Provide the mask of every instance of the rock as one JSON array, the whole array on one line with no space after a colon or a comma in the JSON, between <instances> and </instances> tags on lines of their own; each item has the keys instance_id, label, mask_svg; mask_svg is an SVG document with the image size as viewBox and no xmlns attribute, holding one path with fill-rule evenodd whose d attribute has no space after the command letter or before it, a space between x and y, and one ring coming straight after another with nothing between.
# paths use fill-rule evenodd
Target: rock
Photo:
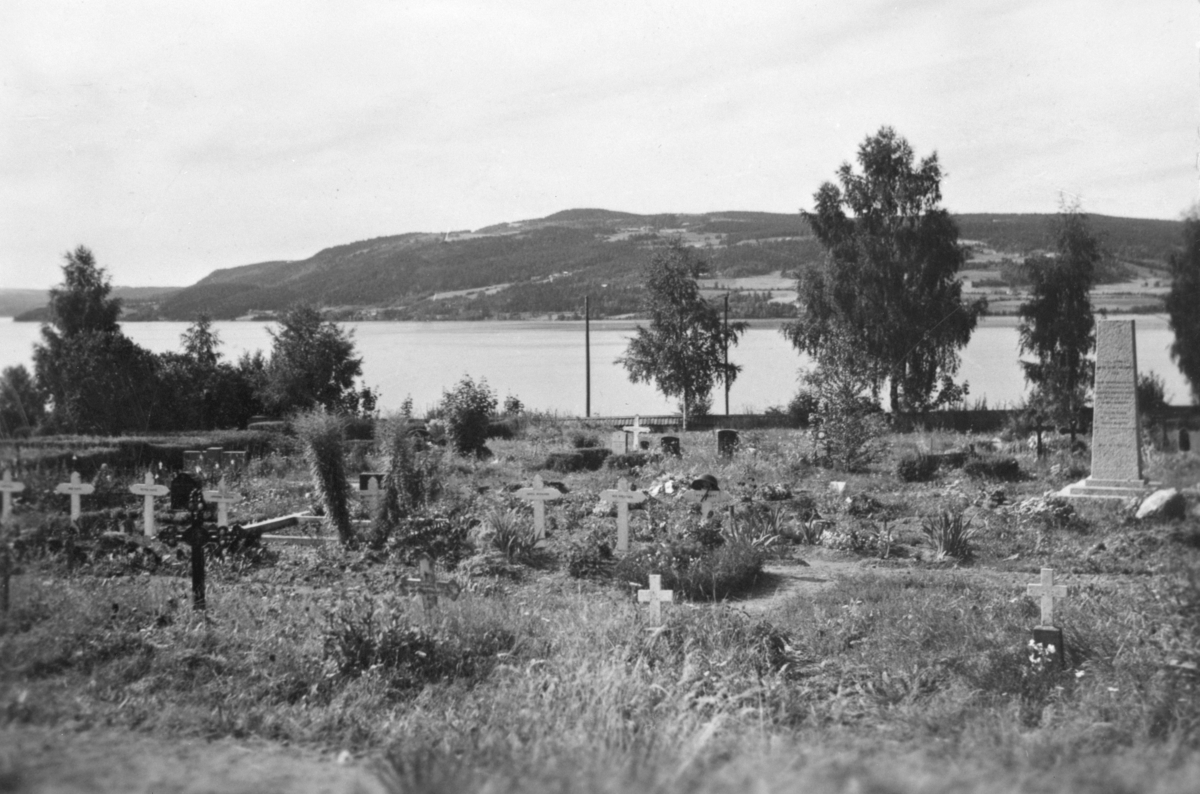
<instances>
[{"instance_id":1,"label":"rock","mask_svg":"<svg viewBox=\"0 0 1200 794\"><path fill-rule=\"evenodd\" d=\"M829 483L829 487L832 492L838 494L844 493L846 488L847 483L842 481L833 481Z\"/></svg>"},{"instance_id":2,"label":"rock","mask_svg":"<svg viewBox=\"0 0 1200 794\"><path fill-rule=\"evenodd\" d=\"M1186 500L1178 490L1173 488L1158 490L1146 498L1139 507L1135 517L1139 520L1151 518L1162 518L1166 519L1183 518L1186 513Z\"/></svg>"}]
</instances>

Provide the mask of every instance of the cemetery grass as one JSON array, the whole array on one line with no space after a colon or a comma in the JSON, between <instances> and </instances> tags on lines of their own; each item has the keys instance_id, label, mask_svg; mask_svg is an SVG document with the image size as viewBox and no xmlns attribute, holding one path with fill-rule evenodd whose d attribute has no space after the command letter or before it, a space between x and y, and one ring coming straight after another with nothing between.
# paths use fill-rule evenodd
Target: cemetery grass
<instances>
[{"instance_id":1,"label":"cemetery grass","mask_svg":"<svg viewBox=\"0 0 1200 794\"><path fill-rule=\"evenodd\" d=\"M787 485L792 498L736 510L739 527L755 527L769 565L795 565L817 557L840 566L828 586L784 596L770 613L752 616L736 600L697 600L664 606L664 626L650 627L632 595L637 584L599 575L572 577L567 561L589 543L614 540L613 519L591 515L596 495L621 474L607 469L561 475L539 469L547 455L598 429L536 422L510 441L493 440L491 460L443 459L444 495L433 510L468 521L498 507L522 510L507 490L539 472L569 489L549 510L549 547L517 554L467 553L452 572L466 592L426 614L418 600L397 595L396 579L408 574L400 549L285 548L266 560L211 560L207 615L192 613L182 559L149 570L110 559L68 566L59 554L31 551L21 558L10 613L0 622L0 718L7 729L125 732L189 739L229 738L303 747L315 753L349 750L395 791L731 791L739 789L861 791L1193 791L1200 780L1200 693L1184 662L1195 662L1200 614L1200 521L1136 524L1121 506L1082 506L1070 516L1037 509L1036 498L1074 478L1080 461L1063 453L1042 462L1013 449L1025 478L1012 484L972 480L956 469L942 470L928 483L903 483L891 472L906 452L962 446L961 436L894 436L891 457L859 474L828 471L808 464L806 436L785 431L743 433L743 449L731 462L715 457L708 434L683 434L683 459L655 459L627 475L642 487L671 474L680 482L711 472L726 490L743 495ZM240 487L251 498L233 509L235 521L308 510L317 500L300 456L284 451L255 460ZM1028 642L1039 608L1023 592L1045 565L1073 589L1055 610L1066 633L1067 670L1031 661ZM969 557L937 559L925 542L921 523L936 510L962 511L976 528ZM666 500L630 514L635 548L692 528L681 504ZM1151 476L1195 485L1196 456L1153 456ZM38 780L12 757L0 759L0 790L32 790ZM22 527L47 519L40 511L17 514ZM804 529L818 519L819 544ZM845 494L831 492L830 481L847 482Z\"/></svg>"}]
</instances>

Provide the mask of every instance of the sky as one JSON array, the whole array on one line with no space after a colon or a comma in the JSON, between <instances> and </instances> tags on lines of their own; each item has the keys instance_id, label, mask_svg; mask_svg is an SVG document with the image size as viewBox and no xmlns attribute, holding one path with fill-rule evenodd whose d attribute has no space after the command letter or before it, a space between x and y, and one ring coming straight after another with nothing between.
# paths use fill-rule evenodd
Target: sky
<instances>
[{"instance_id":1,"label":"sky","mask_svg":"<svg viewBox=\"0 0 1200 794\"><path fill-rule=\"evenodd\" d=\"M184 286L216 269L262 261L304 259L325 247L405 232L471 229L586 206L642 213L753 210L793 213L812 206L812 194L882 125L892 125L922 157L936 151L944 172L943 205L954 212L1055 212L1062 196L1077 199L1088 213L1177 219L1197 201L1200 130L1200 2L1189 0L1005 0L813 1L426 0L422 2L201 0L4 0L0 5L0 288L45 288L60 281L63 252L86 244L119 286Z\"/></svg>"}]
</instances>

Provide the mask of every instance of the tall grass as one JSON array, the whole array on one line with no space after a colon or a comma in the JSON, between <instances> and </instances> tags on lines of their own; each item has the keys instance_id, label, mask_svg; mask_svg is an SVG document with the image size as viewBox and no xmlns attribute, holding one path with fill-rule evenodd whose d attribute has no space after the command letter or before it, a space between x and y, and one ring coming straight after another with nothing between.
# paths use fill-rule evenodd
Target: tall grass
<instances>
[{"instance_id":1,"label":"tall grass","mask_svg":"<svg viewBox=\"0 0 1200 794\"><path fill-rule=\"evenodd\" d=\"M298 415L293 421L293 426L301 441L313 483L325 509L327 521L336 532L343 545L351 545L357 540L351 523L350 506L351 488L348 482L344 454L345 418L319 409Z\"/></svg>"}]
</instances>

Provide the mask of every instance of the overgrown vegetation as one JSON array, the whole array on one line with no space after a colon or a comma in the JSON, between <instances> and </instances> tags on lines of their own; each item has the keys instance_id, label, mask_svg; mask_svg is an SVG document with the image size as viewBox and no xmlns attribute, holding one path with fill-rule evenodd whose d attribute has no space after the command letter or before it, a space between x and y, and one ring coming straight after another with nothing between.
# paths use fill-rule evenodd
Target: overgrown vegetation
<instances>
[{"instance_id":1,"label":"overgrown vegetation","mask_svg":"<svg viewBox=\"0 0 1200 794\"><path fill-rule=\"evenodd\" d=\"M232 737L383 756L388 787L417 789L723 791L787 787L922 790L933 776L953 791L1011 790L1053 769L1056 790L1088 791L1098 773L1133 790L1150 777L1166 793L1191 791L1200 747L1200 555L1198 518L1136 525L1122 507L1046 499L1070 453L1039 462L1030 449L978 458L1013 461L1024 476L1016 481L974 480L946 471L930 484L897 476L914 448L967 448L967 437L884 437L880 455L858 472L814 466L820 441L804 430L744 431L742 450L730 459L717 457L707 434L681 433L682 458L647 456L632 483L656 494L629 514L631 553L617 554L615 520L597 496L618 477L611 469L563 473L563 498L546 506L547 541L538 543L527 506L512 491L531 482L550 452L575 453L605 435L601 427L530 418L511 439L493 439L491 462L429 444L415 419L378 422L366 463L386 476L388 528L378 544L279 547L253 564L235 553L211 559L207 618L190 612L185 548L110 541L139 508L126 489L138 472L105 468L96 492L117 501L75 525L58 515L63 497L45 497L62 471L21 471L31 487L18 503L13 608L0 619L0 719L11 730L104 725L167 736ZM236 486L247 499L232 508L235 521L311 508L318 484L300 450L281 447L256 456ZM1072 590L1055 608L1067 640L1066 669L1044 665L1028 646L1039 604L1023 592L1044 565ZM399 589L426 552L435 558L437 580L457 582L463 593L428 609ZM711 474L735 501L704 521L682 494L701 474ZM676 594L652 630L635 595L654 573ZM1195 454L1156 454L1150 476L1171 481L1200 471ZM351 512L364 516L368 503L347 492Z\"/></svg>"}]
</instances>

